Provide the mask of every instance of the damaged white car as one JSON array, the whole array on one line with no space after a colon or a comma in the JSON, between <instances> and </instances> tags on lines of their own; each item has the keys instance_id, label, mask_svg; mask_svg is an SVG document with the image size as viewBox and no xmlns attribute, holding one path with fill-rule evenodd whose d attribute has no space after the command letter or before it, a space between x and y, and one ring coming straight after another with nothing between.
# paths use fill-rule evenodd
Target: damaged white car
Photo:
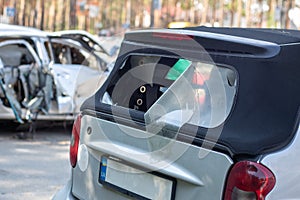
<instances>
[{"instance_id":1,"label":"damaged white car","mask_svg":"<svg viewBox=\"0 0 300 200\"><path fill-rule=\"evenodd\" d=\"M98 37L89 33L89 32L82 30L65 30L63 31L59 31L51 33L52 36L56 36L66 38L71 38L76 40L80 42L82 45L91 50L100 57L105 60L111 61L115 60L117 55L120 48L123 37L111 37L103 39L101 39Z\"/></svg>"},{"instance_id":2,"label":"damaged white car","mask_svg":"<svg viewBox=\"0 0 300 200\"><path fill-rule=\"evenodd\" d=\"M77 40L69 38L64 38L52 36L42 31L30 29L16 26L0 26L0 120L15 120L21 123L37 119L44 120L73 120L75 116L78 112L82 102L101 86L105 80L109 72L107 69L109 63L98 56Z\"/></svg>"}]
</instances>

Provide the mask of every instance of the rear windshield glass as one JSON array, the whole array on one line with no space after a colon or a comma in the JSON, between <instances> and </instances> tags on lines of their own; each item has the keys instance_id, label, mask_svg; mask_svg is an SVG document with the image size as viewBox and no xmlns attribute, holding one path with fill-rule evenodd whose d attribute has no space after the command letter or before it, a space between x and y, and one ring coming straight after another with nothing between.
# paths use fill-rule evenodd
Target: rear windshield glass
<instances>
[{"instance_id":1,"label":"rear windshield glass","mask_svg":"<svg viewBox=\"0 0 300 200\"><path fill-rule=\"evenodd\" d=\"M237 89L237 75L230 67L220 66L213 63L208 63L180 58L155 56L131 55L126 60L123 65L113 76L110 82L107 90L102 99L103 104L104 103L141 111L145 113L145 122L147 125L160 123L180 126L187 123L207 128L215 127L223 123L228 116L232 108Z\"/></svg>"}]
</instances>

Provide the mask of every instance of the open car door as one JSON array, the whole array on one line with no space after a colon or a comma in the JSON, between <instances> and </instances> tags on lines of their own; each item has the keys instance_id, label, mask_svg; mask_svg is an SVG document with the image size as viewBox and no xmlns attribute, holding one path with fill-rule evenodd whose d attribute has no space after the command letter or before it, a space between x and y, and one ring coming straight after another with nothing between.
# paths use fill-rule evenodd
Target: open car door
<instances>
[{"instance_id":1,"label":"open car door","mask_svg":"<svg viewBox=\"0 0 300 200\"><path fill-rule=\"evenodd\" d=\"M116 59L121 43L121 37L116 37L103 40L102 38L102 40L96 36L91 34L88 32L81 30L67 30L63 31L53 32L53 36L72 39L78 41L83 47L89 51L93 51L97 56L104 60L108 63L112 62Z\"/></svg>"},{"instance_id":2,"label":"open car door","mask_svg":"<svg viewBox=\"0 0 300 200\"><path fill-rule=\"evenodd\" d=\"M85 99L93 94L103 83L107 76L106 71L106 64L98 57L84 48L80 43L72 39L69 39L53 37L51 40L51 44L53 49L54 55L54 63L51 68L53 72L55 85L56 85L57 102L58 102L57 112L60 114L69 113L78 113L81 105Z\"/></svg>"},{"instance_id":3,"label":"open car door","mask_svg":"<svg viewBox=\"0 0 300 200\"><path fill-rule=\"evenodd\" d=\"M117 52L112 51L112 49L108 49L103 47L100 43L99 38L85 31L81 30L65 30L67 31L62 31L54 32L53 34L60 37L73 39L76 40L82 44L86 48L90 50L91 50L104 53L110 56L112 56Z\"/></svg>"},{"instance_id":4,"label":"open car door","mask_svg":"<svg viewBox=\"0 0 300 200\"><path fill-rule=\"evenodd\" d=\"M10 39L0 42L0 56L1 60L0 73L0 96L2 103L3 109L11 109L13 114L18 122L23 123L23 119L31 120L31 118L41 111L47 112L49 108L49 103L51 99L52 87L52 77L50 73L48 73L47 69L44 69L38 56L33 48L26 40L19 39L9 40Z\"/></svg>"}]
</instances>

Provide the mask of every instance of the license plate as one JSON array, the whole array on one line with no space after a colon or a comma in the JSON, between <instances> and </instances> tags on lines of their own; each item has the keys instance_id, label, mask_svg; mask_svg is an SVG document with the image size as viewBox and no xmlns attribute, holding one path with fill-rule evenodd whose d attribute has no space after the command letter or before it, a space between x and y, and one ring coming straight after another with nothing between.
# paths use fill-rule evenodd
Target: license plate
<instances>
[{"instance_id":1,"label":"license plate","mask_svg":"<svg viewBox=\"0 0 300 200\"><path fill-rule=\"evenodd\" d=\"M130 164L124 161L117 159L109 157L102 157L100 165L99 182L103 185L109 187L114 190L130 196L135 199L153 199L174 200L175 196L176 180L170 177L153 172L149 173L135 167L130 166Z\"/></svg>"}]
</instances>

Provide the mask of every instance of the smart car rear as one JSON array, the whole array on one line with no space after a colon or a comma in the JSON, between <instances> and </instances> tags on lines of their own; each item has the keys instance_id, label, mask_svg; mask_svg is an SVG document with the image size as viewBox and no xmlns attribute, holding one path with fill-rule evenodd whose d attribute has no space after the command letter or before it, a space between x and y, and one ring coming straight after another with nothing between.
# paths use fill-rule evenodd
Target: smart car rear
<instances>
[{"instance_id":1,"label":"smart car rear","mask_svg":"<svg viewBox=\"0 0 300 200\"><path fill-rule=\"evenodd\" d=\"M70 149L70 159L72 167L72 177L67 186L54 197L54 199L76 198L81 199L257 199L295 199L300 197L297 188L300 178L298 152L300 143L299 139L300 71L299 65L300 35L299 31L250 29L210 28L199 27L185 29L140 31L128 33L125 37L114 69L105 83L97 93L86 101L81 108L81 113L74 124Z\"/></svg>"}]
</instances>

